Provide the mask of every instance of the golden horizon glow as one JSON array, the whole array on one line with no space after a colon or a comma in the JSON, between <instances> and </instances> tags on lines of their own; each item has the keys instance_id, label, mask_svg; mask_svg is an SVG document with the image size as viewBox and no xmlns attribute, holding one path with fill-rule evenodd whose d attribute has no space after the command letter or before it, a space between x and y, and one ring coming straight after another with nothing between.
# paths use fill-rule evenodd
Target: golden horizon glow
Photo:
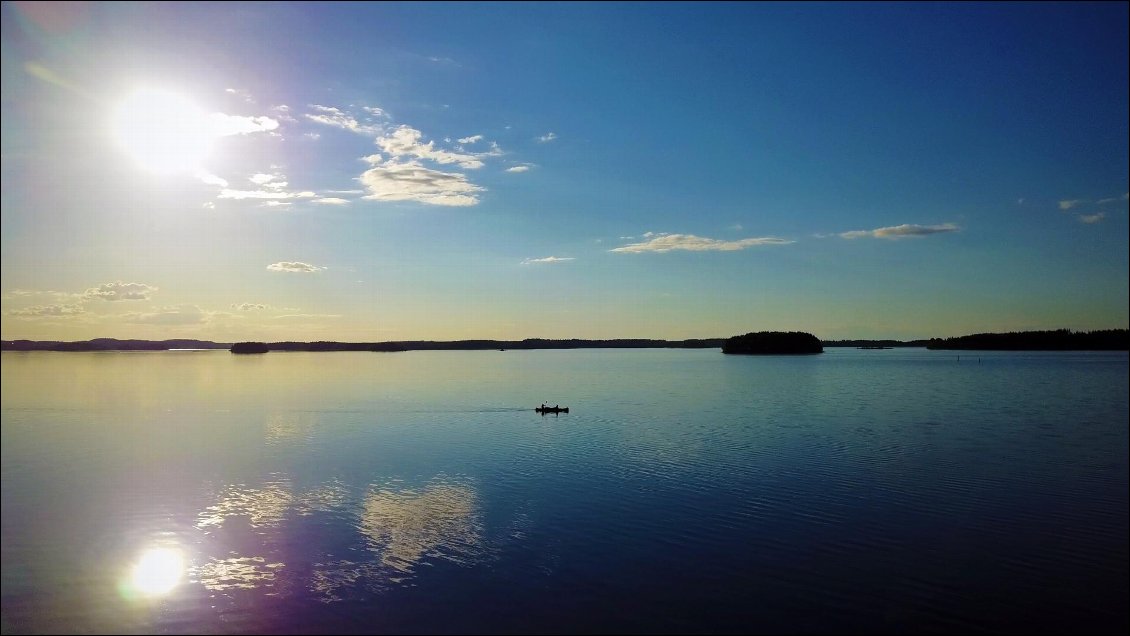
<instances>
[{"instance_id":1,"label":"golden horizon glow","mask_svg":"<svg viewBox=\"0 0 1130 636\"><path fill-rule=\"evenodd\" d=\"M207 113L185 96L165 89L141 89L132 93L118 105L113 114L111 126L115 140L140 167L154 173L165 174L200 171L203 162L209 155L217 135Z\"/></svg>"}]
</instances>

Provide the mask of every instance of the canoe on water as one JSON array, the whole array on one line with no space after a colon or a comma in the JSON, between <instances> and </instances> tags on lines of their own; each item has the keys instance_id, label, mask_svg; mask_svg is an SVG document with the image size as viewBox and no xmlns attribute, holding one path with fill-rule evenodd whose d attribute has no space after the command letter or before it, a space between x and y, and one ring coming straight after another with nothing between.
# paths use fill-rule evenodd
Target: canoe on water
<instances>
[{"instance_id":1,"label":"canoe on water","mask_svg":"<svg viewBox=\"0 0 1130 636\"><path fill-rule=\"evenodd\" d=\"M534 411L541 413L568 413L570 408L566 407L536 407Z\"/></svg>"}]
</instances>

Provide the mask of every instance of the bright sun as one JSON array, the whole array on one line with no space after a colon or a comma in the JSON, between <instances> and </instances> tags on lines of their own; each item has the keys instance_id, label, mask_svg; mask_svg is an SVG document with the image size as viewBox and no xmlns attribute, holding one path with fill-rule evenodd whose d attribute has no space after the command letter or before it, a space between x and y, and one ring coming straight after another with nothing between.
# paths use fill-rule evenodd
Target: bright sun
<instances>
[{"instance_id":1,"label":"bright sun","mask_svg":"<svg viewBox=\"0 0 1130 636\"><path fill-rule=\"evenodd\" d=\"M209 115L185 97L165 90L146 89L136 91L124 100L113 113L112 129L116 140L140 166L153 172L165 174L198 170L210 151L216 136Z\"/></svg>"}]
</instances>

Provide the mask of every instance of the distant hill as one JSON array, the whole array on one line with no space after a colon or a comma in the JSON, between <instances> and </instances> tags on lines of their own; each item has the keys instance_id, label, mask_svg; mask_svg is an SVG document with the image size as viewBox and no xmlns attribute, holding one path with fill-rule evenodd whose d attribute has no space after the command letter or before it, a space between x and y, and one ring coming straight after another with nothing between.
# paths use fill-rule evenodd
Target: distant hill
<instances>
[{"instance_id":1,"label":"distant hill","mask_svg":"<svg viewBox=\"0 0 1130 636\"><path fill-rule=\"evenodd\" d=\"M228 344L189 339L176 339L157 341L129 339L97 338L92 340L71 342L53 341L9 340L0 341L0 350L9 351L135 351L181 349L228 349L232 345Z\"/></svg>"},{"instance_id":2,"label":"distant hill","mask_svg":"<svg viewBox=\"0 0 1130 636\"><path fill-rule=\"evenodd\" d=\"M930 339L926 345L928 349L941 350L1003 350L1018 351L1023 350L1040 351L1095 350L1106 350L1125 351L1130 350L1130 330L1123 329L1077 332L1066 329L1047 331L1036 331L1001 333L983 333L944 339Z\"/></svg>"},{"instance_id":3,"label":"distant hill","mask_svg":"<svg viewBox=\"0 0 1130 636\"><path fill-rule=\"evenodd\" d=\"M766 331L746 334L730 338L722 345L722 352L726 354L808 354L823 353L822 343L814 335L803 332L770 332Z\"/></svg>"},{"instance_id":4,"label":"distant hill","mask_svg":"<svg viewBox=\"0 0 1130 636\"><path fill-rule=\"evenodd\" d=\"M720 348L725 339L720 338L673 341L646 339L628 339L594 340L572 339L560 340L533 338L518 341L484 340L439 341L398 341L358 343L327 341L261 343L272 351L363 351L388 352L418 350L476 350L509 349L519 350L595 348ZM17 340L0 340L0 349L7 351L132 351L182 349L231 349L233 344L194 340L166 340L158 341L100 338L93 340L72 342Z\"/></svg>"}]
</instances>

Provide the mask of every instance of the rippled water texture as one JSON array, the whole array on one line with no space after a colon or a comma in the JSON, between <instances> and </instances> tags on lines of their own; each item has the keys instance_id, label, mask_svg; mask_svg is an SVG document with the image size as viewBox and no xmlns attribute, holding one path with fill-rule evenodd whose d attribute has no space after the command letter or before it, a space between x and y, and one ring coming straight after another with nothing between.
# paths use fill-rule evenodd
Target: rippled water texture
<instances>
[{"instance_id":1,"label":"rippled water texture","mask_svg":"<svg viewBox=\"0 0 1130 636\"><path fill-rule=\"evenodd\" d=\"M7 353L2 354L2 632L228 633L241 632L828 632L897 631L1126 632L1128 625L1128 362L1126 353L991 353L834 349L815 357L732 357L713 350L613 350L360 353ZM570 414L541 416L532 410L544 401L570 407Z\"/></svg>"}]
</instances>

